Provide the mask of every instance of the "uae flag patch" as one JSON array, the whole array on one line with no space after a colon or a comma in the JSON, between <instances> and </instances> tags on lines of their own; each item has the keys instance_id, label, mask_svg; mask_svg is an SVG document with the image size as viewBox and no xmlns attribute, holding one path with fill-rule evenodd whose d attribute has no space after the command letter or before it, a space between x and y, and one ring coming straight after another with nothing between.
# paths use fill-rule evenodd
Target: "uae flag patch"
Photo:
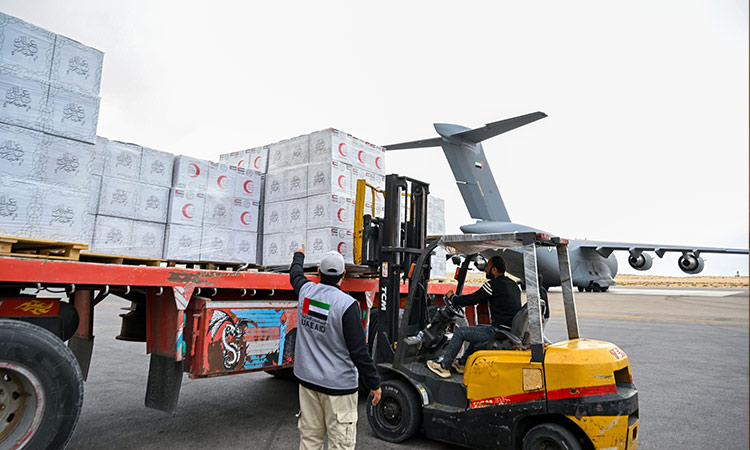
<instances>
[{"instance_id":1,"label":"uae flag patch","mask_svg":"<svg viewBox=\"0 0 750 450\"><path fill-rule=\"evenodd\" d=\"M315 300L305 297L303 305L302 313L318 319L323 321L327 321L328 314L330 309L330 305L321 301Z\"/></svg>"},{"instance_id":2,"label":"uae flag patch","mask_svg":"<svg viewBox=\"0 0 750 450\"><path fill-rule=\"evenodd\" d=\"M475 168L482 169L484 168L484 163L481 161L476 161L475 164Z\"/></svg>"}]
</instances>

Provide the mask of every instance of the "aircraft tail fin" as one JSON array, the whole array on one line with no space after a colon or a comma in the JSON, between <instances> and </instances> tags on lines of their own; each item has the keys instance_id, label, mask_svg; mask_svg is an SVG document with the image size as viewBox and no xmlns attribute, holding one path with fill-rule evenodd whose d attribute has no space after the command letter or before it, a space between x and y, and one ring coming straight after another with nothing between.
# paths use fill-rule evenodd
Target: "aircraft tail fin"
<instances>
[{"instance_id":1,"label":"aircraft tail fin","mask_svg":"<svg viewBox=\"0 0 750 450\"><path fill-rule=\"evenodd\" d=\"M479 128L471 129L459 125L449 124L433 124L440 137L384 146L386 150L395 150L441 146L450 166L462 197L472 218L491 221L510 222L510 218L498 189L482 147L482 141L546 117L542 111L491 123Z\"/></svg>"}]
</instances>

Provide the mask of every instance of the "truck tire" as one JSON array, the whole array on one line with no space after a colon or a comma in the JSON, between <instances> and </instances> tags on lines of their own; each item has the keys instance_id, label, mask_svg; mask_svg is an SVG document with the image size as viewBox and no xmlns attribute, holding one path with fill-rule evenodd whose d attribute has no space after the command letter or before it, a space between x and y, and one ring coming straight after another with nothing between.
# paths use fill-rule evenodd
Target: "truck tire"
<instances>
[{"instance_id":1,"label":"truck tire","mask_svg":"<svg viewBox=\"0 0 750 450\"><path fill-rule=\"evenodd\" d=\"M368 396L366 409L368 421L376 435L381 439L390 442L399 443L413 436L421 425L422 413L422 408L414 388L400 380L386 380L381 385L382 392L380 402L374 407L371 402L371 396Z\"/></svg>"},{"instance_id":2,"label":"truck tire","mask_svg":"<svg viewBox=\"0 0 750 450\"><path fill-rule=\"evenodd\" d=\"M0 448L13 448L17 443L19 448L59 449L65 447L72 435L79 418L83 399L83 376L74 355L57 336L39 326L15 320L0 319L0 402L4 407L0 409Z\"/></svg>"},{"instance_id":3,"label":"truck tire","mask_svg":"<svg viewBox=\"0 0 750 450\"><path fill-rule=\"evenodd\" d=\"M550 423L545 423L533 427L525 436L523 442L523 450L581 450L582 448L575 435L561 425Z\"/></svg>"}]
</instances>

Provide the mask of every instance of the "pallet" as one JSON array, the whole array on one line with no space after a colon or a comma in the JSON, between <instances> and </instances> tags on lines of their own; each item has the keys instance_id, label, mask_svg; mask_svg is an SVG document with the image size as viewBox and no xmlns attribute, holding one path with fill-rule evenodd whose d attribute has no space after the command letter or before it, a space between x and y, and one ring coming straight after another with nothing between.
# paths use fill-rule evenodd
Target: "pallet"
<instances>
[{"instance_id":1,"label":"pallet","mask_svg":"<svg viewBox=\"0 0 750 450\"><path fill-rule=\"evenodd\" d=\"M88 244L27 238L0 235L0 256L5 256L29 258L48 259L78 261L82 250L86 250L89 248Z\"/></svg>"},{"instance_id":2,"label":"pallet","mask_svg":"<svg viewBox=\"0 0 750 450\"><path fill-rule=\"evenodd\" d=\"M92 253L81 253L79 261L109 264L134 265L142 265L155 267L159 267L166 260L158 259L146 258L127 256Z\"/></svg>"}]
</instances>

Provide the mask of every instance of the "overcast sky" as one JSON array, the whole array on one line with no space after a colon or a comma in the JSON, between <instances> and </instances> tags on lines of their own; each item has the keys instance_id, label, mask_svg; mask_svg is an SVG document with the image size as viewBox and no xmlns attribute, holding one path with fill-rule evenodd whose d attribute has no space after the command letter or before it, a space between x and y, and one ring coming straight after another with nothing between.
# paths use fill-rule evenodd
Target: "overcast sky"
<instances>
[{"instance_id":1,"label":"overcast sky","mask_svg":"<svg viewBox=\"0 0 750 450\"><path fill-rule=\"evenodd\" d=\"M712 1L468 2L202 2L67 0L0 0L0 10L105 52L98 135L207 159L218 159L218 154L265 144L332 126L379 145L435 136L432 122L458 123L469 127L535 111L544 111L550 117L485 142L485 151L512 220L566 237L646 243L747 248L749 232L748 1ZM472 223L440 148L389 153L386 170L431 182L432 193L446 200L447 232L459 232L459 225ZM748 274L748 257L708 255L704 275ZM673 253L655 261L650 274L681 275ZM621 256L620 273L635 273Z\"/></svg>"}]
</instances>

